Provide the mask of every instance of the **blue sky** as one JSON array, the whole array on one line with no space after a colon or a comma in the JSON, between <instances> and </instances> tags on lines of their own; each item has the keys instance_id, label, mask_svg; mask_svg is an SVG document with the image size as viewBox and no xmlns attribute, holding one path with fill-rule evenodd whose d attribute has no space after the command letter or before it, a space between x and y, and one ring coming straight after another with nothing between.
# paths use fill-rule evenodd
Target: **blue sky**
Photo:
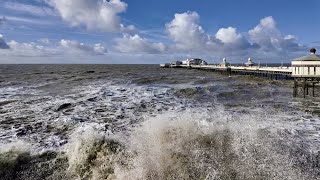
<instances>
[{"instance_id":1,"label":"blue sky","mask_svg":"<svg viewBox=\"0 0 320 180\"><path fill-rule=\"evenodd\" d=\"M8 0L2 0L0 7L0 55L0 63L152 63L157 63L190 57L198 57L203 58L210 62L218 62L224 57L235 63L244 61L249 57L262 62L289 62L291 58L306 54L310 47L320 48L320 23L316 23L320 16L318 10L320 6L320 1L316 0L270 0L266 1L248 0L200 0L163 0L159 1L143 0Z\"/></svg>"}]
</instances>

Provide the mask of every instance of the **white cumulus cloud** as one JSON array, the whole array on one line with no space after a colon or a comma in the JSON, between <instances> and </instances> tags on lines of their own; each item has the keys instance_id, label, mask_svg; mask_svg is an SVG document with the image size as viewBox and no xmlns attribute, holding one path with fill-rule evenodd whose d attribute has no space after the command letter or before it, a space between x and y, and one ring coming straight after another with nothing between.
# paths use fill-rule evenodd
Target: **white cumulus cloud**
<instances>
[{"instance_id":1,"label":"white cumulus cloud","mask_svg":"<svg viewBox=\"0 0 320 180\"><path fill-rule=\"evenodd\" d=\"M76 56L81 55L92 56L103 55L107 53L107 49L103 45L99 43L93 45L81 43L77 41L67 40L62 39L58 45L53 45L56 43L52 43L46 38L38 40L39 43L32 42L28 43L22 43L12 40L6 44L2 35L0 33L0 56L7 57L44 57L67 56Z\"/></svg>"},{"instance_id":2,"label":"white cumulus cloud","mask_svg":"<svg viewBox=\"0 0 320 180\"><path fill-rule=\"evenodd\" d=\"M285 37L277 27L276 22L273 18L274 17L270 16L262 19L261 19L259 24L254 28L248 32L251 41L258 44L264 51L280 51L278 52L285 51L294 51L303 50L304 48L303 46L297 43L297 38L292 35L286 35Z\"/></svg>"},{"instance_id":3,"label":"white cumulus cloud","mask_svg":"<svg viewBox=\"0 0 320 180\"><path fill-rule=\"evenodd\" d=\"M0 55L1 54L8 56L31 57L36 56L52 56L57 54L58 52L56 49L43 46L35 44L36 43L20 43L16 41L12 40L13 41L8 42L8 44L10 48L8 51L0 51Z\"/></svg>"},{"instance_id":4,"label":"white cumulus cloud","mask_svg":"<svg viewBox=\"0 0 320 180\"><path fill-rule=\"evenodd\" d=\"M199 22L200 16L195 12L187 12L185 13L179 14L175 14L175 15L174 19L170 22L166 24L166 30L170 38L176 43L176 47L177 49L188 50L193 50L197 49L198 50L202 48L204 44L208 41L208 38L203 29L199 24Z\"/></svg>"},{"instance_id":5,"label":"white cumulus cloud","mask_svg":"<svg viewBox=\"0 0 320 180\"><path fill-rule=\"evenodd\" d=\"M102 54L107 53L107 51L104 46L100 44L96 44L93 46L87 45L83 43L77 42L79 41L68 40L62 39L60 42L61 47L69 51L69 53L85 53Z\"/></svg>"},{"instance_id":6,"label":"white cumulus cloud","mask_svg":"<svg viewBox=\"0 0 320 180\"><path fill-rule=\"evenodd\" d=\"M103 0L47 0L47 2L57 10L64 21L68 22L72 26L84 26L90 30L98 30L108 32L115 32L120 31L125 27L121 24L121 20L118 13L123 13L127 8L127 4L119 0L107 0L109 1Z\"/></svg>"},{"instance_id":7,"label":"white cumulus cloud","mask_svg":"<svg viewBox=\"0 0 320 180\"><path fill-rule=\"evenodd\" d=\"M230 27L226 28L223 28L219 29L215 36L218 39L224 43L234 43L238 41L242 38L242 35L237 33L237 32L236 28Z\"/></svg>"},{"instance_id":8,"label":"white cumulus cloud","mask_svg":"<svg viewBox=\"0 0 320 180\"><path fill-rule=\"evenodd\" d=\"M152 43L150 42L146 39L142 38L138 35L137 34L133 36L126 34L122 37L124 38L119 38L115 40L116 42L115 49L120 52L127 53L144 53L155 54L163 52L166 50L166 46L162 43Z\"/></svg>"}]
</instances>

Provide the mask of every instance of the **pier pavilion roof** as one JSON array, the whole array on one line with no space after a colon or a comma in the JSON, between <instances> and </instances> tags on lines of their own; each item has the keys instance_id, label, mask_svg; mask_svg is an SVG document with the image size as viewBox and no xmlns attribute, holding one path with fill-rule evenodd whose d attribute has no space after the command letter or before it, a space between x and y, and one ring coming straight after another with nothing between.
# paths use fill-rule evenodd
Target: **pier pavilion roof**
<instances>
[{"instance_id":1,"label":"pier pavilion roof","mask_svg":"<svg viewBox=\"0 0 320 180\"><path fill-rule=\"evenodd\" d=\"M295 61L320 61L320 56L315 54L316 50L313 48L310 50L311 54L304 56L294 59L292 60Z\"/></svg>"},{"instance_id":2,"label":"pier pavilion roof","mask_svg":"<svg viewBox=\"0 0 320 180\"><path fill-rule=\"evenodd\" d=\"M294 59L292 60L295 61L320 61L320 56L319 55L311 54L310 55L304 56Z\"/></svg>"}]
</instances>

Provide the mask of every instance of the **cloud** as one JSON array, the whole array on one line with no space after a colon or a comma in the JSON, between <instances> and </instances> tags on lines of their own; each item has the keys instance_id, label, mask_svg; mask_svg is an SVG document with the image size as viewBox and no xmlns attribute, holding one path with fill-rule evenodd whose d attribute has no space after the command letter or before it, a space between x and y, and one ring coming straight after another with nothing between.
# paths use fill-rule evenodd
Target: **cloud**
<instances>
[{"instance_id":1,"label":"cloud","mask_svg":"<svg viewBox=\"0 0 320 180\"><path fill-rule=\"evenodd\" d=\"M288 35L284 36L277 27L276 25L276 21L274 20L272 16L270 16L262 19L261 19L259 24L248 32L250 40L255 43L256 43L260 46L262 50L267 52L270 51L295 51L304 49L305 47L297 43L297 39L293 36L292 35Z\"/></svg>"},{"instance_id":2,"label":"cloud","mask_svg":"<svg viewBox=\"0 0 320 180\"><path fill-rule=\"evenodd\" d=\"M226 28L223 28L219 29L215 36L217 39L222 40L220 41L226 44L231 44L236 42L240 40L241 38L242 40L242 35L238 34L236 28L230 27Z\"/></svg>"},{"instance_id":3,"label":"cloud","mask_svg":"<svg viewBox=\"0 0 320 180\"><path fill-rule=\"evenodd\" d=\"M6 16L5 15L4 20L10 22L14 21L20 23L30 24L41 25L52 25L52 22L51 22L44 20L40 20L37 18L27 18L23 17L11 16Z\"/></svg>"},{"instance_id":4,"label":"cloud","mask_svg":"<svg viewBox=\"0 0 320 180\"><path fill-rule=\"evenodd\" d=\"M115 40L116 42L115 49L120 52L127 53L142 53L155 54L164 52L166 50L166 46L162 43L152 43L150 42L146 39L142 38L138 35L137 34L133 36L126 34L122 37L124 38L119 38Z\"/></svg>"},{"instance_id":5,"label":"cloud","mask_svg":"<svg viewBox=\"0 0 320 180\"><path fill-rule=\"evenodd\" d=\"M83 43L81 43L77 41L68 40L62 39L60 42L61 47L67 50L69 50L69 53L77 54L78 53L84 53L99 54L103 55L101 54L107 53L107 51L103 45L99 43L100 44L96 44L93 46L87 45Z\"/></svg>"},{"instance_id":6,"label":"cloud","mask_svg":"<svg viewBox=\"0 0 320 180\"><path fill-rule=\"evenodd\" d=\"M203 29L199 24L199 22L200 16L195 12L188 12L180 14L175 14L174 19L170 22L166 24L166 30L170 38L176 43L175 45L177 49L184 50L197 50L202 49L204 44L208 41L208 38Z\"/></svg>"},{"instance_id":7,"label":"cloud","mask_svg":"<svg viewBox=\"0 0 320 180\"><path fill-rule=\"evenodd\" d=\"M127 8L127 4L119 0L68 0L47 0L47 2L57 10L64 21L68 22L72 26L83 26L90 30L98 30L106 32L117 32L123 29L128 30L121 24L121 20L118 14L125 12ZM130 26L129 29L133 29Z\"/></svg>"},{"instance_id":8,"label":"cloud","mask_svg":"<svg viewBox=\"0 0 320 180\"><path fill-rule=\"evenodd\" d=\"M9 49L10 47L9 46L5 41L2 34L0 34L0 49Z\"/></svg>"},{"instance_id":9,"label":"cloud","mask_svg":"<svg viewBox=\"0 0 320 180\"><path fill-rule=\"evenodd\" d=\"M37 16L57 16L56 12L52 9L47 7L42 7L26 4L19 3L13 2L6 2L5 4L4 2L4 7L7 9L15 11L22 13L25 13Z\"/></svg>"},{"instance_id":10,"label":"cloud","mask_svg":"<svg viewBox=\"0 0 320 180\"><path fill-rule=\"evenodd\" d=\"M289 53L303 50L306 48L298 43L297 42L297 38L291 35L284 36L277 27L275 21L271 16L261 19L260 23L255 27L247 32L239 33L235 27L220 28L215 35L211 35L205 32L205 31L199 23L200 21L200 17L198 13L194 12L187 12L179 14L175 14L174 19L165 25L168 36L174 43L171 47L169 51L174 52L186 52L197 55L212 54L219 57L226 56L239 57L243 58L246 56L257 56L260 54L264 54L264 56L272 57L281 56L288 56Z\"/></svg>"},{"instance_id":11,"label":"cloud","mask_svg":"<svg viewBox=\"0 0 320 180\"><path fill-rule=\"evenodd\" d=\"M50 44L51 43L49 39L47 38L42 38L37 41L43 44Z\"/></svg>"},{"instance_id":12,"label":"cloud","mask_svg":"<svg viewBox=\"0 0 320 180\"><path fill-rule=\"evenodd\" d=\"M41 57L53 56L58 54L58 52L56 49L43 46L35 44L36 43L20 43L13 40L8 43L9 47L10 45L10 50L3 53L8 56L30 57L38 56Z\"/></svg>"},{"instance_id":13,"label":"cloud","mask_svg":"<svg viewBox=\"0 0 320 180\"><path fill-rule=\"evenodd\" d=\"M103 45L99 43L92 45L81 43L77 41L67 40L62 39L57 46L52 44L51 41L47 41L46 42L47 38L42 39L39 41L45 40L45 43L41 42L38 44L33 42L29 43L22 43L12 40L6 44L2 35L0 35L0 56L9 57L43 57L66 56L76 56L74 57L81 56L92 56L103 55L108 52Z\"/></svg>"},{"instance_id":14,"label":"cloud","mask_svg":"<svg viewBox=\"0 0 320 180\"><path fill-rule=\"evenodd\" d=\"M260 23L253 29L248 32L250 37L251 41L256 43L260 45L264 48L267 49L272 49L274 48L274 44L277 43L278 40L281 39L281 34L279 30L278 30L276 26L276 21L275 23L274 19L270 16L260 20Z\"/></svg>"},{"instance_id":15,"label":"cloud","mask_svg":"<svg viewBox=\"0 0 320 180\"><path fill-rule=\"evenodd\" d=\"M174 43L172 51L179 50L183 52L189 52L201 54L212 54L213 51L217 56L223 55L238 54L243 54L245 49L246 50L259 47L256 44L250 43L242 34L237 32L237 29L232 27L224 28L219 29L215 35L211 35L205 32L201 25L199 24L200 20L199 14L195 12L187 12L179 14L175 14L174 19L170 22L166 24L166 30L170 38Z\"/></svg>"},{"instance_id":16,"label":"cloud","mask_svg":"<svg viewBox=\"0 0 320 180\"><path fill-rule=\"evenodd\" d=\"M223 50L230 52L230 50L236 50L240 51L243 50L256 49L260 47L256 44L253 44L248 41L242 34L237 32L237 29L232 27L227 27L229 28L222 28L218 30L215 36L217 40L219 40L223 43L219 45L222 46L223 46Z\"/></svg>"}]
</instances>

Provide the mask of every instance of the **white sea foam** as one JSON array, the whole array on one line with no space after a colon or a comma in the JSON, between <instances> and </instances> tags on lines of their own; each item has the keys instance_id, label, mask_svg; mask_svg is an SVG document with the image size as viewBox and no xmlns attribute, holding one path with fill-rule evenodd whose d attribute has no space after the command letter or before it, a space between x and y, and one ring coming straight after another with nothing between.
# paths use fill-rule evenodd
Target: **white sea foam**
<instances>
[{"instance_id":1,"label":"white sea foam","mask_svg":"<svg viewBox=\"0 0 320 180\"><path fill-rule=\"evenodd\" d=\"M276 118L276 114L267 116L262 112L240 116L226 111L221 107L209 110L201 108L189 109L185 111L164 113L155 117L151 117L140 125L132 130L129 137L106 137L96 129L91 127L80 128L72 135L73 139L66 147L69 163L69 173L78 178L102 179L306 179L314 177L312 173L300 167L298 162L302 161L299 153L291 154L299 149L299 145L295 146L295 140L290 134L284 133L295 127L294 125ZM304 162L305 167L312 166L312 162Z\"/></svg>"}]
</instances>

